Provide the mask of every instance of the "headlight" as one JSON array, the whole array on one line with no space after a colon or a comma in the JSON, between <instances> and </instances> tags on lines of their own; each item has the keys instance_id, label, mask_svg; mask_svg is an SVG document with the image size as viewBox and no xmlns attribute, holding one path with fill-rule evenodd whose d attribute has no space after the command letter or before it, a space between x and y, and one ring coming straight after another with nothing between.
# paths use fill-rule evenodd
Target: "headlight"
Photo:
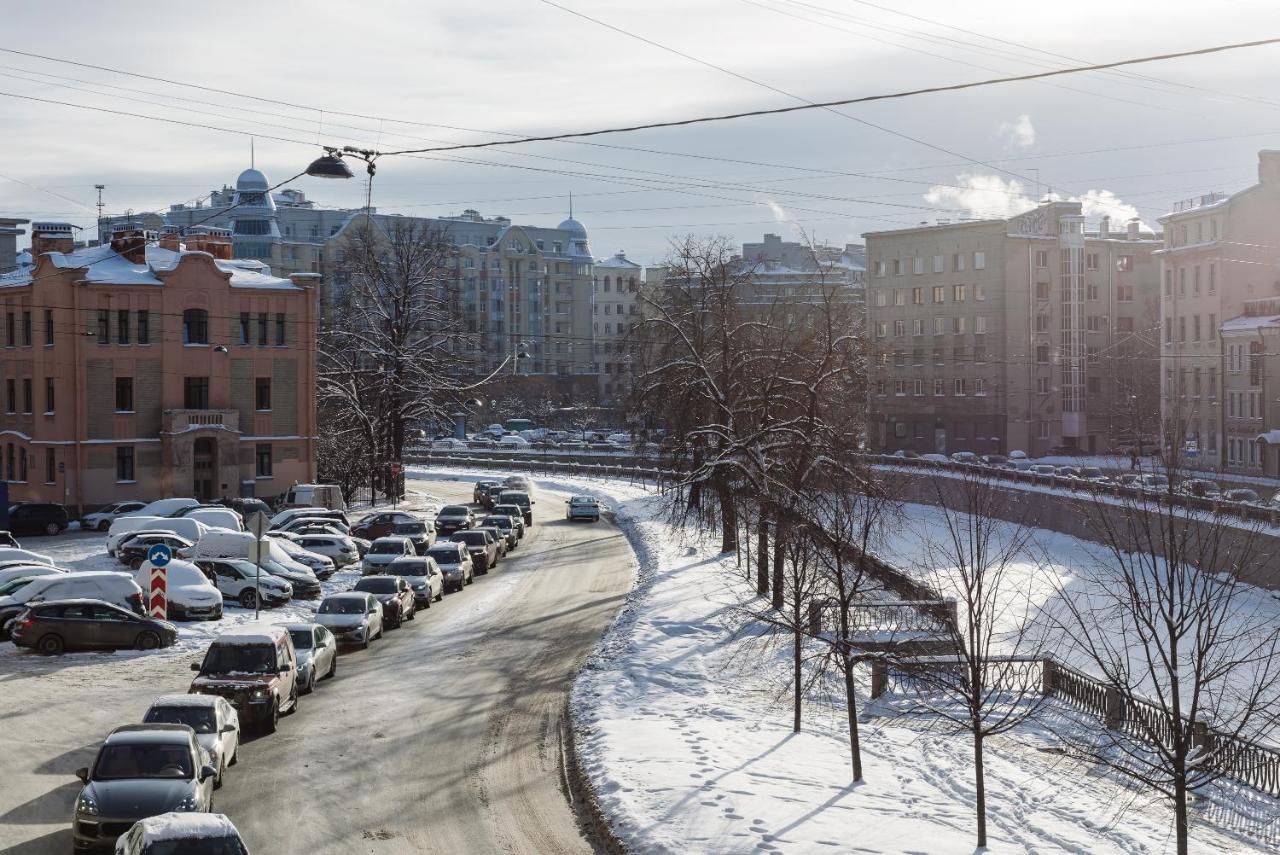
<instances>
[{"instance_id":1,"label":"headlight","mask_svg":"<svg viewBox=\"0 0 1280 855\"><path fill-rule=\"evenodd\" d=\"M252 698L256 700L266 699L268 696L268 691L263 688L258 688L253 690L252 694Z\"/></svg>"},{"instance_id":2,"label":"headlight","mask_svg":"<svg viewBox=\"0 0 1280 855\"><path fill-rule=\"evenodd\" d=\"M188 794L175 808L176 811L195 811L198 809L195 794Z\"/></svg>"},{"instance_id":3,"label":"headlight","mask_svg":"<svg viewBox=\"0 0 1280 855\"><path fill-rule=\"evenodd\" d=\"M92 797L84 793L79 796L76 806L76 812L87 815L94 816L98 815L99 810L95 802Z\"/></svg>"}]
</instances>

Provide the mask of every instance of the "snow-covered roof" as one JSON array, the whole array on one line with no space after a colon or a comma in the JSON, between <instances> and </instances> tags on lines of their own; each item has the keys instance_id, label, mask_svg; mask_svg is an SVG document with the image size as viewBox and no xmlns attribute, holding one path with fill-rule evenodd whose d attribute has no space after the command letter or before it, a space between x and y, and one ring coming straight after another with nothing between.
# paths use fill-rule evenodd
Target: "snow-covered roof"
<instances>
[{"instance_id":1,"label":"snow-covered roof","mask_svg":"<svg viewBox=\"0 0 1280 855\"><path fill-rule=\"evenodd\" d=\"M185 812L171 812L138 820L142 828L144 842L149 844L176 840L195 839L239 838L238 830L224 814Z\"/></svg>"},{"instance_id":2,"label":"snow-covered roof","mask_svg":"<svg viewBox=\"0 0 1280 855\"><path fill-rule=\"evenodd\" d=\"M161 275L173 271L185 256L209 254L180 250L169 250L156 245L148 245L145 250L145 263L132 262L106 244L75 250L69 253L53 252L45 253L56 268L63 269L86 269L85 279L90 283L124 285L163 285ZM268 267L260 261L245 259L220 260L212 259L219 270L230 274L230 285L237 288L260 289L299 290L290 280L270 275ZM14 287L30 284L32 280L31 268L0 276L0 287Z\"/></svg>"},{"instance_id":3,"label":"snow-covered roof","mask_svg":"<svg viewBox=\"0 0 1280 855\"><path fill-rule=\"evenodd\" d=\"M219 699L217 695L191 694L170 694L156 697L151 703L151 707L179 707L202 708L212 708L216 706Z\"/></svg>"},{"instance_id":4,"label":"snow-covered roof","mask_svg":"<svg viewBox=\"0 0 1280 855\"><path fill-rule=\"evenodd\" d=\"M632 270L638 270L642 266L624 257L626 252L620 251L613 256L607 259L597 261L595 266L599 268L620 268Z\"/></svg>"},{"instance_id":5,"label":"snow-covered roof","mask_svg":"<svg viewBox=\"0 0 1280 855\"><path fill-rule=\"evenodd\" d=\"M276 639L283 630L275 626L264 624L248 624L232 628L221 634L215 639L215 643L222 645L247 645L274 644Z\"/></svg>"},{"instance_id":6,"label":"snow-covered roof","mask_svg":"<svg viewBox=\"0 0 1280 855\"><path fill-rule=\"evenodd\" d=\"M1224 322L1221 326L1221 332L1226 333L1252 331L1264 328L1280 328L1280 315L1251 316L1247 315L1236 317Z\"/></svg>"},{"instance_id":7,"label":"snow-covered roof","mask_svg":"<svg viewBox=\"0 0 1280 855\"><path fill-rule=\"evenodd\" d=\"M569 232L574 236L583 239L587 239L587 232L584 226L578 221L571 217L559 223L558 230Z\"/></svg>"}]
</instances>

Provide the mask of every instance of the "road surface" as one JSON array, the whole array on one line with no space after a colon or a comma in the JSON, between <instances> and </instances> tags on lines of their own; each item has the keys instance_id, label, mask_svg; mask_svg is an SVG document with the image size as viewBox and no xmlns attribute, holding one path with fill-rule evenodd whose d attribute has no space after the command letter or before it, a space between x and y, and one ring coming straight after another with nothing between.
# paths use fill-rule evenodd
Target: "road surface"
<instances>
[{"instance_id":1,"label":"road surface","mask_svg":"<svg viewBox=\"0 0 1280 855\"><path fill-rule=\"evenodd\" d=\"M363 651L341 656L336 678L302 700L298 713L283 719L277 734L247 740L215 799L215 810L230 815L255 853L590 853L562 787L559 721L573 673L622 604L633 579L634 555L621 533L608 522L570 524L561 518L563 496L541 490L531 533L497 569ZM185 690L190 678L186 658L155 658L123 668L106 658L80 665L30 657L4 675L14 657L0 663L0 852L59 854L70 851L69 819L78 784L73 775L111 727L139 720L150 698L164 692ZM411 485L455 502L470 499L470 482L415 482Z\"/></svg>"}]
</instances>

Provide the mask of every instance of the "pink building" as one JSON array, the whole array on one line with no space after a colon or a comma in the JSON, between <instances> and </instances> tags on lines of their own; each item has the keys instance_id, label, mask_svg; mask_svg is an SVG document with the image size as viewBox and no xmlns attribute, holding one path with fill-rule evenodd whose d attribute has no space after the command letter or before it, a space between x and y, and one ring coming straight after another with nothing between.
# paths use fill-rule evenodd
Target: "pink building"
<instances>
[{"instance_id":1,"label":"pink building","mask_svg":"<svg viewBox=\"0 0 1280 855\"><path fill-rule=\"evenodd\" d=\"M81 510L120 500L188 496L206 500L250 494L271 498L295 483L315 481L316 274L273 277L259 261L232 260L229 231L197 228L180 243L177 234L154 235L137 229L118 231L109 245L75 249L69 225L38 223L32 229L34 268L0 276L0 473L9 483L11 501L56 501Z\"/></svg>"}]
</instances>

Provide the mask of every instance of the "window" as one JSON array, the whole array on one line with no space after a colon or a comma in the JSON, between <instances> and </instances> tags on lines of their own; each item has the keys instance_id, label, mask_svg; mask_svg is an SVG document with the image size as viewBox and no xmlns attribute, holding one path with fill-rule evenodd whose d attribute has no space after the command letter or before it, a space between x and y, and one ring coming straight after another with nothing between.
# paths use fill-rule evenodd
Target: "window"
<instances>
[{"instance_id":1,"label":"window","mask_svg":"<svg viewBox=\"0 0 1280 855\"><path fill-rule=\"evenodd\" d=\"M1092 301L1096 301L1100 299L1099 294L1099 288L1097 284L1093 283L1089 283L1086 288L1086 299Z\"/></svg>"},{"instance_id":2,"label":"window","mask_svg":"<svg viewBox=\"0 0 1280 855\"><path fill-rule=\"evenodd\" d=\"M1036 298L1040 300L1047 300L1050 296L1050 284L1043 282L1037 282L1035 287L1036 291Z\"/></svg>"},{"instance_id":3,"label":"window","mask_svg":"<svg viewBox=\"0 0 1280 855\"><path fill-rule=\"evenodd\" d=\"M209 409L209 377L184 377L184 409Z\"/></svg>"},{"instance_id":4,"label":"window","mask_svg":"<svg viewBox=\"0 0 1280 855\"><path fill-rule=\"evenodd\" d=\"M945 397L945 381L939 378L934 380L934 387L933 394L937 397Z\"/></svg>"},{"instance_id":5,"label":"window","mask_svg":"<svg viewBox=\"0 0 1280 855\"><path fill-rule=\"evenodd\" d=\"M286 317L284 313L276 313L275 318L275 346L284 346L286 342Z\"/></svg>"},{"instance_id":6,"label":"window","mask_svg":"<svg viewBox=\"0 0 1280 855\"><path fill-rule=\"evenodd\" d=\"M247 346L250 342L250 312L241 312L239 316L239 344Z\"/></svg>"},{"instance_id":7,"label":"window","mask_svg":"<svg viewBox=\"0 0 1280 855\"><path fill-rule=\"evenodd\" d=\"M946 319L942 317L934 317L934 335L945 335L945 325Z\"/></svg>"},{"instance_id":8,"label":"window","mask_svg":"<svg viewBox=\"0 0 1280 855\"><path fill-rule=\"evenodd\" d=\"M878 307L885 307L887 304L887 292L880 290L875 293L875 305Z\"/></svg>"},{"instance_id":9,"label":"window","mask_svg":"<svg viewBox=\"0 0 1280 855\"><path fill-rule=\"evenodd\" d=\"M912 301L913 305L924 305L924 289L920 287L912 288Z\"/></svg>"},{"instance_id":10,"label":"window","mask_svg":"<svg viewBox=\"0 0 1280 855\"><path fill-rule=\"evenodd\" d=\"M917 318L912 320L912 332L913 336L920 336L924 335L924 323L923 319Z\"/></svg>"},{"instance_id":11,"label":"window","mask_svg":"<svg viewBox=\"0 0 1280 855\"><path fill-rule=\"evenodd\" d=\"M944 257L939 254L933 255L932 264L932 273L940 273L944 272Z\"/></svg>"},{"instance_id":12,"label":"window","mask_svg":"<svg viewBox=\"0 0 1280 855\"><path fill-rule=\"evenodd\" d=\"M932 290L932 302L935 304L942 304L945 300L945 286L935 286Z\"/></svg>"},{"instance_id":13,"label":"window","mask_svg":"<svg viewBox=\"0 0 1280 855\"><path fill-rule=\"evenodd\" d=\"M1178 286L1179 296L1186 296L1187 272L1185 268L1180 268L1178 272Z\"/></svg>"},{"instance_id":14,"label":"window","mask_svg":"<svg viewBox=\"0 0 1280 855\"><path fill-rule=\"evenodd\" d=\"M894 259L892 262L892 271L893 275L897 276L902 274L902 263L900 259Z\"/></svg>"},{"instance_id":15,"label":"window","mask_svg":"<svg viewBox=\"0 0 1280 855\"><path fill-rule=\"evenodd\" d=\"M966 396L967 382L965 378L955 378L953 382L953 394L956 396Z\"/></svg>"},{"instance_id":16,"label":"window","mask_svg":"<svg viewBox=\"0 0 1280 855\"><path fill-rule=\"evenodd\" d=\"M1179 324L1179 334L1178 339L1180 343L1186 341L1186 316L1182 316L1178 318Z\"/></svg>"},{"instance_id":17,"label":"window","mask_svg":"<svg viewBox=\"0 0 1280 855\"><path fill-rule=\"evenodd\" d=\"M952 285L952 298L954 302L964 302L966 298L966 285Z\"/></svg>"},{"instance_id":18,"label":"window","mask_svg":"<svg viewBox=\"0 0 1280 855\"><path fill-rule=\"evenodd\" d=\"M1133 285L1118 285L1116 288L1116 295L1117 302L1133 302L1135 290Z\"/></svg>"},{"instance_id":19,"label":"window","mask_svg":"<svg viewBox=\"0 0 1280 855\"><path fill-rule=\"evenodd\" d=\"M894 306L905 306L905 291L901 290L894 290ZM606 304L606 314L608 307Z\"/></svg>"},{"instance_id":20,"label":"window","mask_svg":"<svg viewBox=\"0 0 1280 855\"><path fill-rule=\"evenodd\" d=\"M1164 317L1164 341L1167 343L1171 343L1173 339L1172 336L1172 318L1168 317Z\"/></svg>"},{"instance_id":21,"label":"window","mask_svg":"<svg viewBox=\"0 0 1280 855\"><path fill-rule=\"evenodd\" d=\"M952 258L953 267L954 272L964 272L966 268L966 260L964 255L957 253Z\"/></svg>"},{"instance_id":22,"label":"window","mask_svg":"<svg viewBox=\"0 0 1280 855\"><path fill-rule=\"evenodd\" d=\"M913 275L919 275L924 273L924 259L921 257L914 257L912 260L912 271Z\"/></svg>"},{"instance_id":23,"label":"window","mask_svg":"<svg viewBox=\"0 0 1280 855\"><path fill-rule=\"evenodd\" d=\"M986 301L985 290L985 284L976 284L973 289L974 293L974 301Z\"/></svg>"},{"instance_id":24,"label":"window","mask_svg":"<svg viewBox=\"0 0 1280 855\"><path fill-rule=\"evenodd\" d=\"M1207 291L1211 294L1216 292L1216 264L1210 264L1208 268L1208 284Z\"/></svg>"},{"instance_id":25,"label":"window","mask_svg":"<svg viewBox=\"0 0 1280 855\"><path fill-rule=\"evenodd\" d=\"M134 460L134 450L132 447L122 446L116 448L117 482L133 482L135 479Z\"/></svg>"},{"instance_id":26,"label":"window","mask_svg":"<svg viewBox=\"0 0 1280 855\"><path fill-rule=\"evenodd\" d=\"M1199 342L1201 338L1201 318L1198 314L1193 317L1193 336L1192 340L1195 342Z\"/></svg>"},{"instance_id":27,"label":"window","mask_svg":"<svg viewBox=\"0 0 1280 855\"><path fill-rule=\"evenodd\" d=\"M877 278L884 278L886 271L886 264L882 261L875 261L875 274Z\"/></svg>"},{"instance_id":28,"label":"window","mask_svg":"<svg viewBox=\"0 0 1280 855\"><path fill-rule=\"evenodd\" d=\"M97 341L101 344L105 344L109 343L109 311L106 309L100 309L97 313ZM13 340L13 316L11 312L7 317L8 331L8 343L12 346Z\"/></svg>"},{"instance_id":29,"label":"window","mask_svg":"<svg viewBox=\"0 0 1280 855\"><path fill-rule=\"evenodd\" d=\"M1035 317L1035 331L1041 333L1048 332L1050 327L1050 318L1049 314L1039 313Z\"/></svg>"},{"instance_id":30,"label":"window","mask_svg":"<svg viewBox=\"0 0 1280 855\"><path fill-rule=\"evenodd\" d=\"M1208 319L1207 340L1211 342L1217 338L1218 328L1216 317L1216 313L1210 313Z\"/></svg>"},{"instance_id":31,"label":"window","mask_svg":"<svg viewBox=\"0 0 1280 855\"><path fill-rule=\"evenodd\" d=\"M906 380L898 380L894 380L894 396L906 396Z\"/></svg>"},{"instance_id":32,"label":"window","mask_svg":"<svg viewBox=\"0 0 1280 855\"><path fill-rule=\"evenodd\" d=\"M925 392L924 387L924 381L921 379L917 379L913 381L913 395L917 397L924 396Z\"/></svg>"},{"instance_id":33,"label":"window","mask_svg":"<svg viewBox=\"0 0 1280 855\"><path fill-rule=\"evenodd\" d=\"M1096 332L1100 331L1103 320L1101 316L1091 315L1086 318L1087 331L1092 332Z\"/></svg>"},{"instance_id":34,"label":"window","mask_svg":"<svg viewBox=\"0 0 1280 855\"><path fill-rule=\"evenodd\" d=\"M982 270L986 268L985 252L981 251L974 251L974 270Z\"/></svg>"},{"instance_id":35,"label":"window","mask_svg":"<svg viewBox=\"0 0 1280 855\"><path fill-rule=\"evenodd\" d=\"M1134 333L1134 319L1131 317L1122 316L1116 318L1116 331L1119 333Z\"/></svg>"},{"instance_id":36,"label":"window","mask_svg":"<svg viewBox=\"0 0 1280 855\"><path fill-rule=\"evenodd\" d=\"M912 352L912 364L915 366L922 366L924 363L924 348L914 348Z\"/></svg>"},{"instance_id":37,"label":"window","mask_svg":"<svg viewBox=\"0 0 1280 855\"><path fill-rule=\"evenodd\" d=\"M23 413L30 414L33 412L33 386L31 378L23 378Z\"/></svg>"},{"instance_id":38,"label":"window","mask_svg":"<svg viewBox=\"0 0 1280 855\"><path fill-rule=\"evenodd\" d=\"M1048 377L1043 376L1036 378L1036 390L1037 394L1049 394L1050 390L1050 382Z\"/></svg>"},{"instance_id":39,"label":"window","mask_svg":"<svg viewBox=\"0 0 1280 855\"><path fill-rule=\"evenodd\" d=\"M1036 348L1036 362L1039 364L1048 364L1050 361L1050 349L1048 345L1038 345Z\"/></svg>"},{"instance_id":40,"label":"window","mask_svg":"<svg viewBox=\"0 0 1280 855\"><path fill-rule=\"evenodd\" d=\"M22 315L22 345L29 348L32 344L33 334L31 310L23 310Z\"/></svg>"},{"instance_id":41,"label":"window","mask_svg":"<svg viewBox=\"0 0 1280 855\"><path fill-rule=\"evenodd\" d=\"M893 320L893 333L895 337L900 337L905 335L905 321L902 319Z\"/></svg>"},{"instance_id":42,"label":"window","mask_svg":"<svg viewBox=\"0 0 1280 855\"><path fill-rule=\"evenodd\" d=\"M46 401L45 414L53 414L55 411L55 389L53 377L46 377L45 391Z\"/></svg>"},{"instance_id":43,"label":"window","mask_svg":"<svg viewBox=\"0 0 1280 855\"><path fill-rule=\"evenodd\" d=\"M208 314L204 309L192 308L183 311L182 332L182 340L184 345L203 345L208 344Z\"/></svg>"},{"instance_id":44,"label":"window","mask_svg":"<svg viewBox=\"0 0 1280 855\"><path fill-rule=\"evenodd\" d=\"M11 378L6 380L6 412L11 414L16 412L16 380Z\"/></svg>"},{"instance_id":45,"label":"window","mask_svg":"<svg viewBox=\"0 0 1280 855\"><path fill-rule=\"evenodd\" d=\"M55 450L51 448L46 448L45 472L45 483L52 484L56 482L57 471L56 454Z\"/></svg>"},{"instance_id":46,"label":"window","mask_svg":"<svg viewBox=\"0 0 1280 855\"><path fill-rule=\"evenodd\" d=\"M986 396L985 379L981 378L976 378L973 382L973 396Z\"/></svg>"},{"instance_id":47,"label":"window","mask_svg":"<svg viewBox=\"0 0 1280 855\"><path fill-rule=\"evenodd\" d=\"M1173 271L1169 270L1166 270L1164 276L1164 292L1165 296L1172 296Z\"/></svg>"},{"instance_id":48,"label":"window","mask_svg":"<svg viewBox=\"0 0 1280 855\"><path fill-rule=\"evenodd\" d=\"M1132 272L1134 268L1134 260L1132 255L1121 255L1117 257L1116 268L1118 272Z\"/></svg>"},{"instance_id":49,"label":"window","mask_svg":"<svg viewBox=\"0 0 1280 855\"><path fill-rule=\"evenodd\" d=\"M20 447L18 451L19 453L18 461L19 465L18 474L18 480L25 483L28 479L28 455L26 447Z\"/></svg>"},{"instance_id":50,"label":"window","mask_svg":"<svg viewBox=\"0 0 1280 855\"><path fill-rule=\"evenodd\" d=\"M961 335L966 332L966 318L962 316L953 317L953 334Z\"/></svg>"},{"instance_id":51,"label":"window","mask_svg":"<svg viewBox=\"0 0 1280 855\"><path fill-rule=\"evenodd\" d=\"M45 340L46 345L54 345L54 314L52 309L44 309L44 315L45 327L46 331Z\"/></svg>"},{"instance_id":52,"label":"window","mask_svg":"<svg viewBox=\"0 0 1280 855\"><path fill-rule=\"evenodd\" d=\"M115 380L115 410L118 412L134 412L133 391L133 377L117 377Z\"/></svg>"},{"instance_id":53,"label":"window","mask_svg":"<svg viewBox=\"0 0 1280 855\"><path fill-rule=\"evenodd\" d=\"M987 316L977 316L975 319L975 325L974 330L975 334L985 334L987 331Z\"/></svg>"},{"instance_id":54,"label":"window","mask_svg":"<svg viewBox=\"0 0 1280 855\"><path fill-rule=\"evenodd\" d=\"M1199 296L1201 291L1201 267L1197 264L1193 269L1193 296Z\"/></svg>"},{"instance_id":55,"label":"window","mask_svg":"<svg viewBox=\"0 0 1280 855\"><path fill-rule=\"evenodd\" d=\"M145 345L149 344L149 314L148 310L139 310L137 313L137 343L141 345Z\"/></svg>"},{"instance_id":56,"label":"window","mask_svg":"<svg viewBox=\"0 0 1280 855\"><path fill-rule=\"evenodd\" d=\"M878 321L876 324L876 336L879 338L883 338L887 336L888 324L884 321Z\"/></svg>"},{"instance_id":57,"label":"window","mask_svg":"<svg viewBox=\"0 0 1280 855\"><path fill-rule=\"evenodd\" d=\"M1036 250L1034 254L1034 266L1038 269L1044 269L1048 268L1048 252L1045 250Z\"/></svg>"},{"instance_id":58,"label":"window","mask_svg":"<svg viewBox=\"0 0 1280 855\"><path fill-rule=\"evenodd\" d=\"M1099 258L1097 253L1088 253L1086 256L1086 268L1089 270L1098 270Z\"/></svg>"},{"instance_id":59,"label":"window","mask_svg":"<svg viewBox=\"0 0 1280 855\"><path fill-rule=\"evenodd\" d=\"M944 348L940 347L935 347L933 350L933 362L937 365L944 365L945 363Z\"/></svg>"},{"instance_id":60,"label":"window","mask_svg":"<svg viewBox=\"0 0 1280 855\"><path fill-rule=\"evenodd\" d=\"M1037 438L1042 439L1048 439L1050 436L1050 427L1048 421L1039 421L1037 424Z\"/></svg>"},{"instance_id":61,"label":"window","mask_svg":"<svg viewBox=\"0 0 1280 855\"><path fill-rule=\"evenodd\" d=\"M259 312L257 318L258 333L257 342L259 346L266 346L268 342L268 313L264 312Z\"/></svg>"},{"instance_id":62,"label":"window","mask_svg":"<svg viewBox=\"0 0 1280 855\"><path fill-rule=\"evenodd\" d=\"M256 466L255 470L257 478L268 478L272 477L272 449L270 444L258 444L256 447Z\"/></svg>"},{"instance_id":63,"label":"window","mask_svg":"<svg viewBox=\"0 0 1280 855\"><path fill-rule=\"evenodd\" d=\"M259 377L255 382L255 409L258 411L270 411L272 407L271 404L271 379Z\"/></svg>"}]
</instances>

